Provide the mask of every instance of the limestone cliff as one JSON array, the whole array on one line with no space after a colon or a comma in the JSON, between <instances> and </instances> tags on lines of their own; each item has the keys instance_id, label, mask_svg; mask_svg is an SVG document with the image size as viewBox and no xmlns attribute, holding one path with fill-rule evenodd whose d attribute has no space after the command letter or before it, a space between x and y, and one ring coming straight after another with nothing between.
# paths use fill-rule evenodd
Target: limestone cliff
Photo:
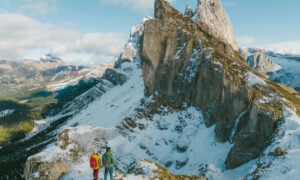
<instances>
[{"instance_id":1,"label":"limestone cliff","mask_svg":"<svg viewBox=\"0 0 300 180\"><path fill-rule=\"evenodd\" d=\"M228 168L234 168L259 156L268 143L273 133L277 126L277 122L282 119L284 106L293 107L292 103L280 99L286 91L285 88L269 81L260 74L254 72L238 54L234 47L225 43L205 24L201 23L196 23L188 17L183 15L171 7L169 3L163 0L155 0L155 19L146 21L144 27L144 33L142 39L141 53L143 74L147 97L153 95L156 99L156 107L160 107L160 105L168 105L177 108L188 105L195 106L202 110L205 117L207 126L211 126L215 124L215 130L217 139L222 142L229 141L233 143L232 147L225 162ZM220 1L201 1L201 3L210 3L209 6L217 7L221 6ZM285 97L292 101L297 97L291 96Z\"/></svg>"},{"instance_id":2,"label":"limestone cliff","mask_svg":"<svg viewBox=\"0 0 300 180\"><path fill-rule=\"evenodd\" d=\"M196 11L195 20L203 23L207 25L214 36L225 42L229 44L234 48L232 49L238 50L239 46L233 32L233 29L230 21L223 7L222 8L221 0L198 0L198 7Z\"/></svg>"},{"instance_id":3,"label":"limestone cliff","mask_svg":"<svg viewBox=\"0 0 300 180\"><path fill-rule=\"evenodd\" d=\"M239 51L241 55L248 63L253 69L259 72L266 74L270 72L274 72L280 69L280 66L275 63L268 57L263 49L239 49Z\"/></svg>"}]
</instances>

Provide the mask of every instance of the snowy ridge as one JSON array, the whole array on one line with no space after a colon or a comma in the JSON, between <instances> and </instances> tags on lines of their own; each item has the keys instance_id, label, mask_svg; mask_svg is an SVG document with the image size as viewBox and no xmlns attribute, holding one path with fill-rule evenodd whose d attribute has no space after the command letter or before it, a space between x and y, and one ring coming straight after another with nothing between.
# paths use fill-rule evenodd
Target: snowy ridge
<instances>
[{"instance_id":1,"label":"snowy ridge","mask_svg":"<svg viewBox=\"0 0 300 180\"><path fill-rule=\"evenodd\" d=\"M286 117L283 124L278 127L281 128L281 135L276 136L275 140L261 158L253 160L237 168L231 170L227 170L224 163L227 154L232 145L229 143L219 143L215 138L214 126L207 128L204 124L204 120L201 111L192 107L179 111L175 111L167 107L161 107L155 115L148 117L138 116L138 112L135 108L145 108L141 105L141 101L144 97L144 87L141 69L136 69L130 79L122 85L116 86L92 103L85 109L71 119L62 127L57 131L64 132L68 131L70 142L63 150L64 144L61 138L57 143L50 146L44 151L31 157L41 157L43 162L54 162L59 158L63 158L68 164L69 168L67 173L63 179L89 179L91 176L91 170L88 164L88 158L92 150L96 148L100 150L107 145L112 148L117 160L117 167L120 171L117 175L118 177L122 171L128 175L123 179L150 179L143 175L143 176L132 174L132 169L140 166L141 159L147 159L162 164L171 172L177 174L203 175L210 179L218 179L223 180L240 179L248 174L249 178L257 176L256 169L262 165L266 165L265 167L272 162L270 169L265 168L262 174L258 174L265 179L269 179L274 176L269 172L276 171L279 177L284 176L282 171L276 170L281 167L282 160L287 161L287 169L289 169L289 177L294 177L293 172L298 172L297 164L292 158L299 158L298 151L300 144L298 141L300 129L300 120L292 110L286 111ZM288 158L276 157L269 155L279 145L288 150ZM121 130L115 127L122 125L127 116L137 125ZM77 147L85 147L79 159L76 160L72 159L72 150ZM149 174L155 167L151 164L143 164L150 169ZM153 99L145 99L146 102L151 102ZM100 172L100 176L103 176L103 168ZM236 120L236 125L243 113ZM74 128L68 128L71 126L77 126ZM81 146L75 145L79 143ZM37 176L40 174L33 174Z\"/></svg>"},{"instance_id":2,"label":"snowy ridge","mask_svg":"<svg viewBox=\"0 0 300 180\"><path fill-rule=\"evenodd\" d=\"M266 85L266 82L261 78L254 74L250 72L247 72L246 74L246 78L248 86L252 87L256 85L257 84Z\"/></svg>"},{"instance_id":3,"label":"snowy ridge","mask_svg":"<svg viewBox=\"0 0 300 180\"><path fill-rule=\"evenodd\" d=\"M159 93L157 89L153 89L152 97L144 98L145 87L140 66L140 39L145 27L141 24L133 29L123 52L115 65L115 69L111 69L111 79L121 79L126 76L123 84L108 88L109 91L96 90L95 94L100 93L102 97L97 97L95 101L87 105L76 114L65 124L58 129L57 142L52 144L45 150L29 158L26 168L26 176L55 179L90 179L92 173L88 159L94 148L102 154L106 146L111 146L116 158L116 176L125 179L150 179L155 177L159 179L154 172L160 168L154 163L159 163L172 173L177 174L186 174L198 176L204 176L209 179L231 180L236 179L255 178L272 179L274 173L278 174L275 178L280 177L284 178L288 177L292 178L300 174L298 164L293 158L299 158L300 140L300 128L299 117L291 110L286 110L284 119L277 126L276 122L282 119L281 106L276 108L276 104L283 101L275 101L279 94L273 89L264 93L256 99L248 94L244 95L237 94L237 99L227 101L225 97L235 97L234 93L222 94L222 100L218 99L213 104L211 99L207 100L208 110L202 112L199 107L187 106L184 99L179 101L180 106L174 108L170 107L174 101L167 106L159 106L164 99L159 99ZM197 48L191 50L190 56L187 60L188 64L180 76L186 72L185 82L191 82L193 78L205 77L204 73L199 76L195 77L195 72L205 72L206 69L198 69L199 61L206 60L212 75L226 65L213 60L213 53L215 49L202 47L200 42L192 42ZM253 89L259 85L268 86L264 78L255 72L240 68L230 68L239 77L246 81L245 89ZM217 141L216 136L221 140L217 131L218 123L206 128L207 119L204 119L203 114L211 110L213 106L217 107L220 103L224 103L218 111L212 111L212 120L216 122L215 116L220 115L219 122L230 121L236 121L231 124L224 123L223 129L229 130L229 137L221 143ZM214 91L223 87L217 86L225 81L217 82L216 86L209 87L205 84L195 91L201 97L205 97L205 90L215 92L214 97L224 92ZM150 42L155 38L160 36L162 32L158 32L155 37L150 36L148 43L144 35L143 43L149 45L149 51L153 47L162 47L155 50L165 49L165 44L158 45ZM176 60L183 54L186 44L179 47L174 46L172 57ZM246 138L242 138L237 142L236 134L249 137L249 146L256 147L251 151L247 151L250 147L240 146ZM268 145L275 126L279 131L272 140L271 145L260 155L263 149ZM231 161L245 160L229 166L227 157L230 152L233 157ZM77 99L79 103L85 100L87 93ZM279 144L283 149L282 154L276 155ZM246 159L241 159L257 152L259 152L256 156ZM143 170L142 176L136 173L137 167ZM262 103L275 105L263 109ZM287 165L281 170L281 164L285 159ZM40 170L36 166L46 167L44 172ZM205 2L213 4L220 1L212 1L206 0ZM240 99L244 100L248 104L237 103ZM259 131L267 126L268 132ZM237 113L229 117L223 118L233 112ZM177 85L178 79L169 87ZM249 105L247 101L251 101L255 106ZM219 114L227 106L231 107ZM158 80L161 76L152 76ZM99 174L103 177L103 168ZM150 35L154 30L149 28ZM228 78L228 84L233 79ZM172 79L167 76L166 81ZM203 53L203 58L198 57ZM266 90L262 88L256 91ZM292 158L286 158L289 154ZM199 104L204 102L198 100ZM269 119L268 115L274 117ZM179 68L183 67L179 63ZM187 93L189 97L194 97ZM246 113L247 118L243 118ZM236 168L230 170L226 168ZM162 85L166 82L162 81Z\"/></svg>"},{"instance_id":4,"label":"snowy ridge","mask_svg":"<svg viewBox=\"0 0 300 180\"><path fill-rule=\"evenodd\" d=\"M275 72L268 74L270 75L270 79L276 82L278 82L294 88L299 91L300 89L300 70L299 72L300 66L300 57L295 55L296 56L278 54L271 52L270 52L266 54L269 56L270 56L275 63L281 66L281 69Z\"/></svg>"},{"instance_id":5,"label":"snowy ridge","mask_svg":"<svg viewBox=\"0 0 300 180\"><path fill-rule=\"evenodd\" d=\"M197 110L193 107L180 111L174 111L166 107L160 107L159 113L150 118L144 117L136 119L139 128L134 128L127 134L119 134L115 127L121 124L125 117L134 117L136 112L135 108L141 108L140 104L140 100L144 97L143 92L144 88L140 68L135 73L135 75L124 84L113 88L95 101L69 121L62 127L58 131L62 132L69 131L69 139L70 144L63 150L63 141L59 139L58 143L50 145L46 150L30 158L41 157L43 162L54 162L59 158L65 159L69 164L69 169L65 178L84 179L89 179L91 175L91 170L88 164L88 158L94 147L100 150L107 145L112 147L117 159L117 168L123 172L129 172L131 167L137 167L140 159L148 159L162 164L170 171L176 174L204 175L209 178L216 179L237 179L242 177L247 173L249 166L253 165L254 161L233 170L226 170L224 163L227 154L231 146L229 143L218 143L215 138L214 127L206 128L201 111ZM81 155L79 160L73 161L71 151L77 147L85 147ZM140 176L129 174L127 179L139 179ZM106 137L103 141L99 140L100 137ZM103 170L100 170L100 176L103 176ZM68 128L75 125L75 128ZM79 143L81 146L75 145ZM95 131L99 133L92 133ZM103 133L107 135L102 136Z\"/></svg>"},{"instance_id":6,"label":"snowy ridge","mask_svg":"<svg viewBox=\"0 0 300 180\"><path fill-rule=\"evenodd\" d=\"M105 127L113 127L120 123L123 119L125 117L132 113L136 107L140 104L140 101L144 96L143 92L144 86L142 78L142 74L141 69L137 69L133 74L132 78L127 81L124 85L120 86L116 86L111 89L95 101L89 104L88 108L82 111L73 118L74 119L69 120L67 126L76 123L87 125L93 125Z\"/></svg>"}]
</instances>

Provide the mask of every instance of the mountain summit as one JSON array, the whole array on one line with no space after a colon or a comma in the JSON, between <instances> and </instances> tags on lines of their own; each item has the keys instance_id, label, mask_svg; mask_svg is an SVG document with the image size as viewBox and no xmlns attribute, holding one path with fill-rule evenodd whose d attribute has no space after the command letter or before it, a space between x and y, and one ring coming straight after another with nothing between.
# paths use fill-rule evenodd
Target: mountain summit
<instances>
[{"instance_id":1,"label":"mountain summit","mask_svg":"<svg viewBox=\"0 0 300 180\"><path fill-rule=\"evenodd\" d=\"M196 13L194 17L195 20L205 24L210 28L210 30L215 37L231 45L234 50L238 50L239 46L234 34L232 26L227 14L222 5L221 0L198 0L198 8L196 9Z\"/></svg>"},{"instance_id":2,"label":"mountain summit","mask_svg":"<svg viewBox=\"0 0 300 180\"><path fill-rule=\"evenodd\" d=\"M210 28L194 22L189 18L181 14L176 10L167 2L163 0L155 0L155 19L147 21L145 25L141 51L142 65L146 95L156 97L157 106L165 105L180 109L184 105L193 106L201 109L208 127L215 125L216 138L221 142L230 141L233 145L227 156L226 162L227 168L234 168L243 164L259 156L267 145L278 123L283 117L284 109L296 107L299 114L299 105L296 97L291 95L286 95L289 91L285 88L270 81L264 78L264 76L252 70L244 59L240 58L237 52L231 44L226 43ZM220 1L210 1L201 1L200 11L206 11L208 8L213 10L207 14L206 19L211 19L214 13L219 12L223 15ZM207 9L201 9L201 6L208 6ZM222 25L218 25L221 29ZM289 104L285 102L289 100Z\"/></svg>"},{"instance_id":3,"label":"mountain summit","mask_svg":"<svg viewBox=\"0 0 300 180\"><path fill-rule=\"evenodd\" d=\"M40 61L45 62L55 62L56 63L62 61L62 59L58 57L51 54L47 54L43 56L40 58Z\"/></svg>"}]
</instances>

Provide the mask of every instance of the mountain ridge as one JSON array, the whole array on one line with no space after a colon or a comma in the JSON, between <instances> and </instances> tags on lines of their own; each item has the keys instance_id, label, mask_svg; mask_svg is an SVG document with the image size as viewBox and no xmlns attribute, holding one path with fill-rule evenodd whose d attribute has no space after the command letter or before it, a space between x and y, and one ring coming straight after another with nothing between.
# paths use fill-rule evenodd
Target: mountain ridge
<instances>
[{"instance_id":1,"label":"mountain ridge","mask_svg":"<svg viewBox=\"0 0 300 180\"><path fill-rule=\"evenodd\" d=\"M261 165L257 164L256 158L263 158L265 152L273 152L273 148L267 148L273 140L273 136L286 120L287 114L295 115L293 111L299 111L300 105L299 100L293 95L292 90L268 80L265 76L252 70L247 63L232 46L212 35L208 26L202 23L197 24L190 18L184 16L163 0L155 0L155 19L149 19L143 23L143 32L138 40L141 46L128 46L141 48L137 51L127 48L131 57L136 51L141 58L141 70L137 64L131 64L134 58L120 56L117 66L133 70L126 73L131 74L128 79L109 90L88 107L68 121L66 125L59 130L63 135L58 135L58 142L45 150L27 159L26 177L33 177L38 174L37 178L48 177L47 173L53 170L61 164L44 172L43 167L51 165L57 165L57 156L52 152L62 152L63 163L66 168L65 172L54 174L64 178L77 177L88 178L90 173L88 163L85 159L94 148L101 149L109 145L114 150L117 160L117 170L130 175L122 178L136 177L134 171L137 167L137 161L142 158L158 162L177 174L187 173L214 179L235 179L252 176L259 177L260 167L269 163ZM81 133L91 132L95 129L85 125L101 126L98 135L109 131L113 134L99 143L88 143L85 138L80 142L89 144L83 147L72 141ZM90 138L90 142L98 142L102 137ZM115 72L123 72L118 69L110 69ZM277 158L270 154L271 158ZM254 169L252 173L248 171ZM231 170L227 168L236 168Z\"/></svg>"}]
</instances>

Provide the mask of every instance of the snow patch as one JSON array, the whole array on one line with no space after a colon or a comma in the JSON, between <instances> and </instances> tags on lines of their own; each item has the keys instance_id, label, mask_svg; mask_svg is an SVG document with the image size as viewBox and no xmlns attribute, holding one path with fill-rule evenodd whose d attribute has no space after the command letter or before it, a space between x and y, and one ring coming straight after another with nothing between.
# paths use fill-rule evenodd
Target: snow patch
<instances>
[{"instance_id":1,"label":"snow patch","mask_svg":"<svg viewBox=\"0 0 300 180\"><path fill-rule=\"evenodd\" d=\"M0 118L6 117L7 116L13 113L15 110L11 109L7 109L7 110L0 111Z\"/></svg>"},{"instance_id":2,"label":"snow patch","mask_svg":"<svg viewBox=\"0 0 300 180\"><path fill-rule=\"evenodd\" d=\"M116 86L111 89L106 93L96 100L94 102L90 103L87 109L83 110L73 118L67 122L67 126L72 126L72 124L76 124L93 125L105 127L114 127L119 124L123 119L125 117L133 113L135 108L140 104L140 100L144 97L144 86L142 77L142 73L141 69L137 69L134 73L132 77L126 83L121 86Z\"/></svg>"},{"instance_id":3,"label":"snow patch","mask_svg":"<svg viewBox=\"0 0 300 180\"><path fill-rule=\"evenodd\" d=\"M252 87L256 85L257 84L266 85L266 82L261 78L251 72L247 72L246 74L246 78L248 86L251 86Z\"/></svg>"}]
</instances>

